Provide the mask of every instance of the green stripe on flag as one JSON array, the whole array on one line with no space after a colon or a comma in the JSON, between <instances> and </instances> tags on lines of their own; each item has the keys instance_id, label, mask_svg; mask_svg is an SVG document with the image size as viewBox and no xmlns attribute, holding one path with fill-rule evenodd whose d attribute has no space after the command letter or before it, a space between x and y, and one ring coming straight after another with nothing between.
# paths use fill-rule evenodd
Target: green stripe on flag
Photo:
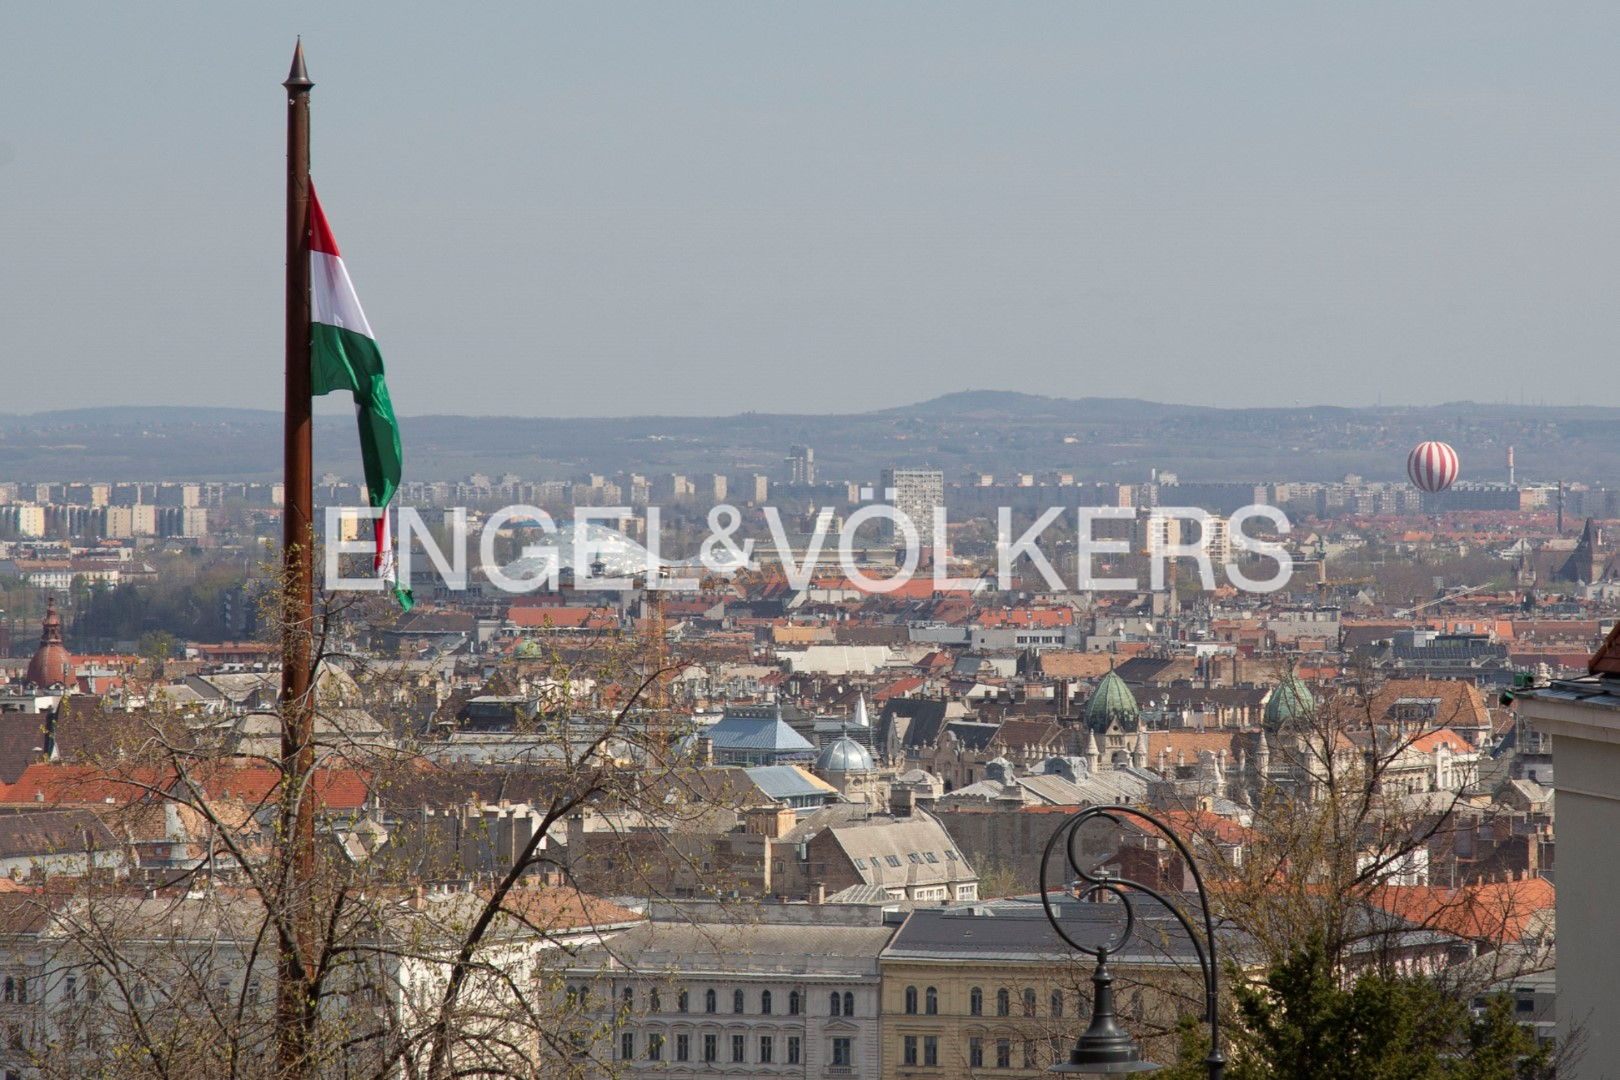
<instances>
[{"instance_id":1,"label":"green stripe on flag","mask_svg":"<svg viewBox=\"0 0 1620 1080\"><path fill-rule=\"evenodd\" d=\"M399 485L402 474L402 452L398 426L385 382L382 358L374 340L359 333L321 323L311 324L312 392L316 396L343 390L351 391L356 405L360 444L369 503L376 508L388 505Z\"/></svg>"}]
</instances>

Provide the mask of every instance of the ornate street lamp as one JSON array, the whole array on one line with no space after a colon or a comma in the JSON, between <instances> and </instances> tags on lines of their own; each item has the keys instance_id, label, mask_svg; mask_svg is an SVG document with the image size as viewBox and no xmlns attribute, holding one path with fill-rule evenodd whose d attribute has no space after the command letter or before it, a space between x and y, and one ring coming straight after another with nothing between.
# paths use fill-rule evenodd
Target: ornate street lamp
<instances>
[{"instance_id":1,"label":"ornate street lamp","mask_svg":"<svg viewBox=\"0 0 1620 1080\"><path fill-rule=\"evenodd\" d=\"M1104 805L1086 808L1064 820L1047 843L1041 864L1040 889L1045 915L1060 938L1072 948L1095 958L1093 1014L1087 1030L1079 1036L1068 1061L1052 1067L1049 1072L1102 1075L1150 1072L1161 1066L1143 1059L1137 1041L1115 1023L1112 981L1107 962L1130 939L1135 923L1132 893L1145 895L1156 901L1182 925L1195 951L1204 981L1207 1016L1210 1027L1210 1052L1206 1059L1210 1080L1222 1080L1226 1061L1222 1053L1217 1008L1217 946L1208 897L1200 871L1185 841L1162 820L1144 810L1122 805ZM1194 879L1203 924L1200 932L1177 903L1149 885L1127 879L1102 876L1081 863L1081 831L1087 823L1099 819L1122 826L1128 817L1149 825L1174 845ZM1061 841L1071 876L1066 873L1063 884L1081 902L1105 892L1117 898L1125 912L1125 926L1115 938L1101 944L1085 944L1071 937L1051 899L1048 877L1052 856Z\"/></svg>"}]
</instances>

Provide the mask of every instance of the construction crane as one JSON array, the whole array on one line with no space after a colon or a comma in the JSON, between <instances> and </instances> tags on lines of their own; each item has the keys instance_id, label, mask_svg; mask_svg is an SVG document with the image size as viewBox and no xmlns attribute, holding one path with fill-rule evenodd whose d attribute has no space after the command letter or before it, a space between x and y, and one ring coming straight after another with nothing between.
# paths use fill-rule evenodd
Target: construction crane
<instances>
[{"instance_id":1,"label":"construction crane","mask_svg":"<svg viewBox=\"0 0 1620 1080\"><path fill-rule=\"evenodd\" d=\"M1494 583L1488 582L1483 584L1458 590L1416 605L1411 608L1398 611L1394 613L1393 618L1399 619L1413 617L1419 612L1436 605L1494 587Z\"/></svg>"}]
</instances>

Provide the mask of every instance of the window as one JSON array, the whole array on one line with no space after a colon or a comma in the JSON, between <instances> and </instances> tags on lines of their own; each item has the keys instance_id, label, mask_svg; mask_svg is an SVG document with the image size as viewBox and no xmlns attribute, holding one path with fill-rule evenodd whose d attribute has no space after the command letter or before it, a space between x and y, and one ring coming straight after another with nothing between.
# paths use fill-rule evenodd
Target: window
<instances>
[{"instance_id":1,"label":"window","mask_svg":"<svg viewBox=\"0 0 1620 1080\"><path fill-rule=\"evenodd\" d=\"M64 985L64 998L69 1002L77 1000L77 977L70 975L65 978Z\"/></svg>"},{"instance_id":2,"label":"window","mask_svg":"<svg viewBox=\"0 0 1620 1080\"><path fill-rule=\"evenodd\" d=\"M1006 1038L1001 1038L996 1041L996 1067L1004 1069L1011 1068L1011 1040Z\"/></svg>"},{"instance_id":3,"label":"window","mask_svg":"<svg viewBox=\"0 0 1620 1080\"><path fill-rule=\"evenodd\" d=\"M663 1059L664 1037L661 1033L654 1033L649 1035L647 1050L647 1060L658 1061Z\"/></svg>"},{"instance_id":4,"label":"window","mask_svg":"<svg viewBox=\"0 0 1620 1080\"><path fill-rule=\"evenodd\" d=\"M146 1001L146 989L143 983L138 983L131 989L131 997L134 1003L138 1005L144 1005Z\"/></svg>"},{"instance_id":5,"label":"window","mask_svg":"<svg viewBox=\"0 0 1620 1080\"><path fill-rule=\"evenodd\" d=\"M916 986L906 986L904 993L904 1012L909 1015L915 1015L918 1010L918 995Z\"/></svg>"},{"instance_id":6,"label":"window","mask_svg":"<svg viewBox=\"0 0 1620 1080\"><path fill-rule=\"evenodd\" d=\"M866 859L857 857L853 860L855 868L859 871L865 871L867 868Z\"/></svg>"},{"instance_id":7,"label":"window","mask_svg":"<svg viewBox=\"0 0 1620 1080\"><path fill-rule=\"evenodd\" d=\"M841 1003L842 999L840 994L835 991L830 994L830 1006L829 1015L836 1017L842 1015Z\"/></svg>"},{"instance_id":8,"label":"window","mask_svg":"<svg viewBox=\"0 0 1620 1080\"><path fill-rule=\"evenodd\" d=\"M649 1011L654 1013L661 1012L661 996L660 991L656 988L649 990Z\"/></svg>"},{"instance_id":9,"label":"window","mask_svg":"<svg viewBox=\"0 0 1620 1080\"><path fill-rule=\"evenodd\" d=\"M925 992L925 1012L929 1015L937 1015L939 1010L938 1005L938 990L934 987L928 987Z\"/></svg>"},{"instance_id":10,"label":"window","mask_svg":"<svg viewBox=\"0 0 1620 1080\"><path fill-rule=\"evenodd\" d=\"M16 1001L16 980L10 976L4 978L3 989L3 1001L11 1003Z\"/></svg>"},{"instance_id":11,"label":"window","mask_svg":"<svg viewBox=\"0 0 1620 1080\"><path fill-rule=\"evenodd\" d=\"M885 856L885 860L890 867L899 868L901 865L900 860L893 854Z\"/></svg>"},{"instance_id":12,"label":"window","mask_svg":"<svg viewBox=\"0 0 1620 1080\"><path fill-rule=\"evenodd\" d=\"M924 857L927 863L932 864L939 864L939 859L932 851L924 853Z\"/></svg>"},{"instance_id":13,"label":"window","mask_svg":"<svg viewBox=\"0 0 1620 1080\"><path fill-rule=\"evenodd\" d=\"M997 991L997 1004L996 1015L1000 1017L1005 1017L1010 1016L1010 994L1007 988L1002 988Z\"/></svg>"},{"instance_id":14,"label":"window","mask_svg":"<svg viewBox=\"0 0 1620 1080\"><path fill-rule=\"evenodd\" d=\"M1052 990L1050 997L1050 1015L1055 1018L1061 1018L1064 1014L1064 996L1062 990Z\"/></svg>"},{"instance_id":15,"label":"window","mask_svg":"<svg viewBox=\"0 0 1620 1080\"><path fill-rule=\"evenodd\" d=\"M853 1040L849 1037L834 1037L832 1041L832 1065L848 1067L853 1065Z\"/></svg>"},{"instance_id":16,"label":"window","mask_svg":"<svg viewBox=\"0 0 1620 1080\"><path fill-rule=\"evenodd\" d=\"M705 1033L703 1037L703 1060L707 1063L712 1063L718 1061L718 1036L714 1033Z\"/></svg>"},{"instance_id":17,"label":"window","mask_svg":"<svg viewBox=\"0 0 1620 1080\"><path fill-rule=\"evenodd\" d=\"M903 1038L903 1065L914 1066L919 1065L919 1040L917 1036L908 1035Z\"/></svg>"},{"instance_id":18,"label":"window","mask_svg":"<svg viewBox=\"0 0 1620 1080\"><path fill-rule=\"evenodd\" d=\"M938 1045L938 1036L923 1036L923 1066L934 1067L939 1066Z\"/></svg>"},{"instance_id":19,"label":"window","mask_svg":"<svg viewBox=\"0 0 1620 1080\"><path fill-rule=\"evenodd\" d=\"M635 1032L624 1032L621 1036L621 1052L620 1056L622 1060L630 1060L634 1058L635 1050Z\"/></svg>"},{"instance_id":20,"label":"window","mask_svg":"<svg viewBox=\"0 0 1620 1080\"><path fill-rule=\"evenodd\" d=\"M1026 1039L1023 1043L1023 1051L1022 1055L1023 1065L1024 1069L1032 1069L1037 1067L1037 1044L1035 1041Z\"/></svg>"},{"instance_id":21,"label":"window","mask_svg":"<svg viewBox=\"0 0 1620 1080\"><path fill-rule=\"evenodd\" d=\"M705 991L705 1012L710 1014L717 1013L717 995L715 990L711 988Z\"/></svg>"},{"instance_id":22,"label":"window","mask_svg":"<svg viewBox=\"0 0 1620 1080\"><path fill-rule=\"evenodd\" d=\"M742 1034L732 1034L731 1039L731 1062L744 1062L746 1058L746 1037Z\"/></svg>"},{"instance_id":23,"label":"window","mask_svg":"<svg viewBox=\"0 0 1620 1080\"><path fill-rule=\"evenodd\" d=\"M675 1036L675 1061L686 1062L690 1060L690 1034L681 1033Z\"/></svg>"},{"instance_id":24,"label":"window","mask_svg":"<svg viewBox=\"0 0 1620 1080\"><path fill-rule=\"evenodd\" d=\"M766 1035L759 1036L759 1062L767 1064L772 1063L774 1058L774 1040L772 1036Z\"/></svg>"},{"instance_id":25,"label":"window","mask_svg":"<svg viewBox=\"0 0 1620 1080\"><path fill-rule=\"evenodd\" d=\"M788 1036L787 1043L787 1064L799 1064L801 1057L801 1041L799 1036Z\"/></svg>"},{"instance_id":26,"label":"window","mask_svg":"<svg viewBox=\"0 0 1620 1080\"><path fill-rule=\"evenodd\" d=\"M741 1014L745 1012L745 995L742 989L734 990L732 1002L734 1014Z\"/></svg>"},{"instance_id":27,"label":"window","mask_svg":"<svg viewBox=\"0 0 1620 1080\"><path fill-rule=\"evenodd\" d=\"M626 1012L633 1008L634 1001L634 992L633 988L628 986L623 989L621 994L623 1007Z\"/></svg>"},{"instance_id":28,"label":"window","mask_svg":"<svg viewBox=\"0 0 1620 1080\"><path fill-rule=\"evenodd\" d=\"M683 988L678 994L677 999L677 1011L681 1013L687 1013L689 1010L689 992Z\"/></svg>"},{"instance_id":29,"label":"window","mask_svg":"<svg viewBox=\"0 0 1620 1080\"><path fill-rule=\"evenodd\" d=\"M969 1066L976 1068L982 1068L984 1064L983 1039L979 1037L970 1037L969 1042Z\"/></svg>"},{"instance_id":30,"label":"window","mask_svg":"<svg viewBox=\"0 0 1620 1080\"><path fill-rule=\"evenodd\" d=\"M853 993L845 991L843 995L843 1012L845 1016L855 1016L854 998Z\"/></svg>"},{"instance_id":31,"label":"window","mask_svg":"<svg viewBox=\"0 0 1620 1080\"><path fill-rule=\"evenodd\" d=\"M1034 988L1026 988L1022 994L1023 1015L1027 1017L1032 1017L1036 1015L1037 996Z\"/></svg>"},{"instance_id":32,"label":"window","mask_svg":"<svg viewBox=\"0 0 1620 1080\"><path fill-rule=\"evenodd\" d=\"M761 1002L760 1011L762 1015L771 1015L773 1011L773 996L771 991L767 989L761 992Z\"/></svg>"},{"instance_id":33,"label":"window","mask_svg":"<svg viewBox=\"0 0 1620 1080\"><path fill-rule=\"evenodd\" d=\"M794 989L789 995L788 1010L790 1015L800 1015L802 1010L802 1001L800 992Z\"/></svg>"},{"instance_id":34,"label":"window","mask_svg":"<svg viewBox=\"0 0 1620 1080\"><path fill-rule=\"evenodd\" d=\"M909 861L918 865L922 864L921 856L915 852L909 852L908 857Z\"/></svg>"},{"instance_id":35,"label":"window","mask_svg":"<svg viewBox=\"0 0 1620 1080\"><path fill-rule=\"evenodd\" d=\"M970 990L970 1015L977 1016L983 1016L983 993L982 988L975 986Z\"/></svg>"}]
</instances>

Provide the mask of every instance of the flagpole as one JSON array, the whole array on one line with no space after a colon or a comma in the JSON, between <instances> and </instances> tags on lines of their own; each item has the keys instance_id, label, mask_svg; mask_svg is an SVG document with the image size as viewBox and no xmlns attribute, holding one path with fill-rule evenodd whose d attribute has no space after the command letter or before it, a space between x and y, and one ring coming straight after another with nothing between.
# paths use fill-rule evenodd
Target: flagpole
<instances>
[{"instance_id":1,"label":"flagpole","mask_svg":"<svg viewBox=\"0 0 1620 1080\"><path fill-rule=\"evenodd\" d=\"M296 948L282 942L277 1005L278 1051L282 1076L295 1077L308 1073L307 1019L310 948L313 944L314 810L311 780L313 767L313 709L310 694L314 621L312 545L313 539L310 259L309 250L309 92L313 85L307 74L300 40L284 85L287 98L284 498L281 711L284 796L293 800L291 820L283 817L288 860L283 911L295 932Z\"/></svg>"}]
</instances>

